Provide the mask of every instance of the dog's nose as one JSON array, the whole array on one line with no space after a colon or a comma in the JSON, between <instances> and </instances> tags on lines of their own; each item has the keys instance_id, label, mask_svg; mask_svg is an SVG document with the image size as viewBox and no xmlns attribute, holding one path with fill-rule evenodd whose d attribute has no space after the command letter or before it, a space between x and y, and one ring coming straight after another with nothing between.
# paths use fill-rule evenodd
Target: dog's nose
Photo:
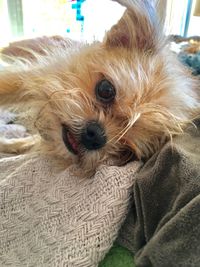
<instances>
[{"instance_id":1,"label":"dog's nose","mask_svg":"<svg viewBox=\"0 0 200 267\"><path fill-rule=\"evenodd\" d=\"M85 147L86 149L91 150L96 150L102 148L106 143L106 137L105 132L103 128L98 122L94 121L89 121L83 129L81 135L81 142Z\"/></svg>"}]
</instances>

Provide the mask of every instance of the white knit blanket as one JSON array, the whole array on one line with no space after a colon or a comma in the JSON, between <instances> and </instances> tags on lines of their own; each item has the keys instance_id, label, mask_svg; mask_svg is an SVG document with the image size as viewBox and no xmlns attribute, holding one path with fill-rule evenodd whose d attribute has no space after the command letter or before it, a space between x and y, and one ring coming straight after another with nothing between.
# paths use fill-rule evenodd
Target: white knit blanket
<instances>
[{"instance_id":1,"label":"white knit blanket","mask_svg":"<svg viewBox=\"0 0 200 267\"><path fill-rule=\"evenodd\" d=\"M9 110L4 110L0 108L0 138L6 138L10 139L14 138L27 137L28 135L28 134L25 127L21 125L13 123L16 117L17 116L13 113L8 111Z\"/></svg>"},{"instance_id":2,"label":"white knit blanket","mask_svg":"<svg viewBox=\"0 0 200 267\"><path fill-rule=\"evenodd\" d=\"M81 267L98 266L99 261L104 257L112 245L125 218L128 210L130 200L131 190L137 170L141 165L138 163L131 163L123 167L101 165L92 179L81 179L73 175L70 168L62 171L57 168L59 164L58 160L47 158L37 155L27 156L3 157L0 160L0 266L27 267L48 266L57 267L55 266Z\"/></svg>"}]
</instances>

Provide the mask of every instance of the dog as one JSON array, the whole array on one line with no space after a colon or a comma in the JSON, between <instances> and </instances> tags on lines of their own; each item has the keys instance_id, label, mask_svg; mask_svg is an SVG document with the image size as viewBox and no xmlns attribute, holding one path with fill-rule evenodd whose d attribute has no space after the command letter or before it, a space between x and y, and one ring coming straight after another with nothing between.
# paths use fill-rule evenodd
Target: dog
<instances>
[{"instance_id":1,"label":"dog","mask_svg":"<svg viewBox=\"0 0 200 267\"><path fill-rule=\"evenodd\" d=\"M44 47L45 53L42 55L34 53L35 60L26 61L9 68L0 74L0 105L16 104L34 106L38 111L35 125L41 138L37 139L38 149L44 153L49 153L55 157L60 157L69 162L76 162L83 175L91 175L101 163L112 158L115 164L122 165L134 159L138 160L147 159L157 151L169 140L183 132L185 128L197 114L199 107L199 100L197 83L186 69L178 61L169 48L169 44L163 32L151 1L143 0L112 0L126 7L125 12L119 21L106 33L102 42L95 42L91 44L78 44L52 48ZM20 140L5 148L18 151L27 147L26 140ZM29 140L31 147L34 143Z\"/></svg>"}]
</instances>

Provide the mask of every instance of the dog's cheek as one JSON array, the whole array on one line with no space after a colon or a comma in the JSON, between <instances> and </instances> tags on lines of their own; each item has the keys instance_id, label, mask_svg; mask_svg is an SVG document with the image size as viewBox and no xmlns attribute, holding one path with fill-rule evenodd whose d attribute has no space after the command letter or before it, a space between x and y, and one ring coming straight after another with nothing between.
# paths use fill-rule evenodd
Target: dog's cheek
<instances>
[{"instance_id":1,"label":"dog's cheek","mask_svg":"<svg viewBox=\"0 0 200 267\"><path fill-rule=\"evenodd\" d=\"M56 138L57 134L59 134L61 127L61 126L59 118L55 116L50 108L51 107L45 106L42 108L41 108L39 112L35 121L35 126L42 138L47 141L51 141L56 140Z\"/></svg>"},{"instance_id":2,"label":"dog's cheek","mask_svg":"<svg viewBox=\"0 0 200 267\"><path fill-rule=\"evenodd\" d=\"M120 141L121 144L123 148L122 147L122 152L121 154L124 159L124 160L129 161L133 159L136 160L140 160L142 156L142 154L140 150L137 146L134 141L127 137L123 137Z\"/></svg>"}]
</instances>

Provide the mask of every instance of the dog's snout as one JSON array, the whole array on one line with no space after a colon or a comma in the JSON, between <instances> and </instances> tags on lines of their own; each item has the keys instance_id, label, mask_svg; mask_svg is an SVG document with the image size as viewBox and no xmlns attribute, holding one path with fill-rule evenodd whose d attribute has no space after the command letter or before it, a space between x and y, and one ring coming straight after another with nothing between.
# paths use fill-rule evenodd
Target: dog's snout
<instances>
[{"instance_id":1,"label":"dog's snout","mask_svg":"<svg viewBox=\"0 0 200 267\"><path fill-rule=\"evenodd\" d=\"M83 129L81 135L81 142L87 150L96 150L102 148L106 143L106 137L104 129L98 122L94 121L89 121Z\"/></svg>"}]
</instances>

